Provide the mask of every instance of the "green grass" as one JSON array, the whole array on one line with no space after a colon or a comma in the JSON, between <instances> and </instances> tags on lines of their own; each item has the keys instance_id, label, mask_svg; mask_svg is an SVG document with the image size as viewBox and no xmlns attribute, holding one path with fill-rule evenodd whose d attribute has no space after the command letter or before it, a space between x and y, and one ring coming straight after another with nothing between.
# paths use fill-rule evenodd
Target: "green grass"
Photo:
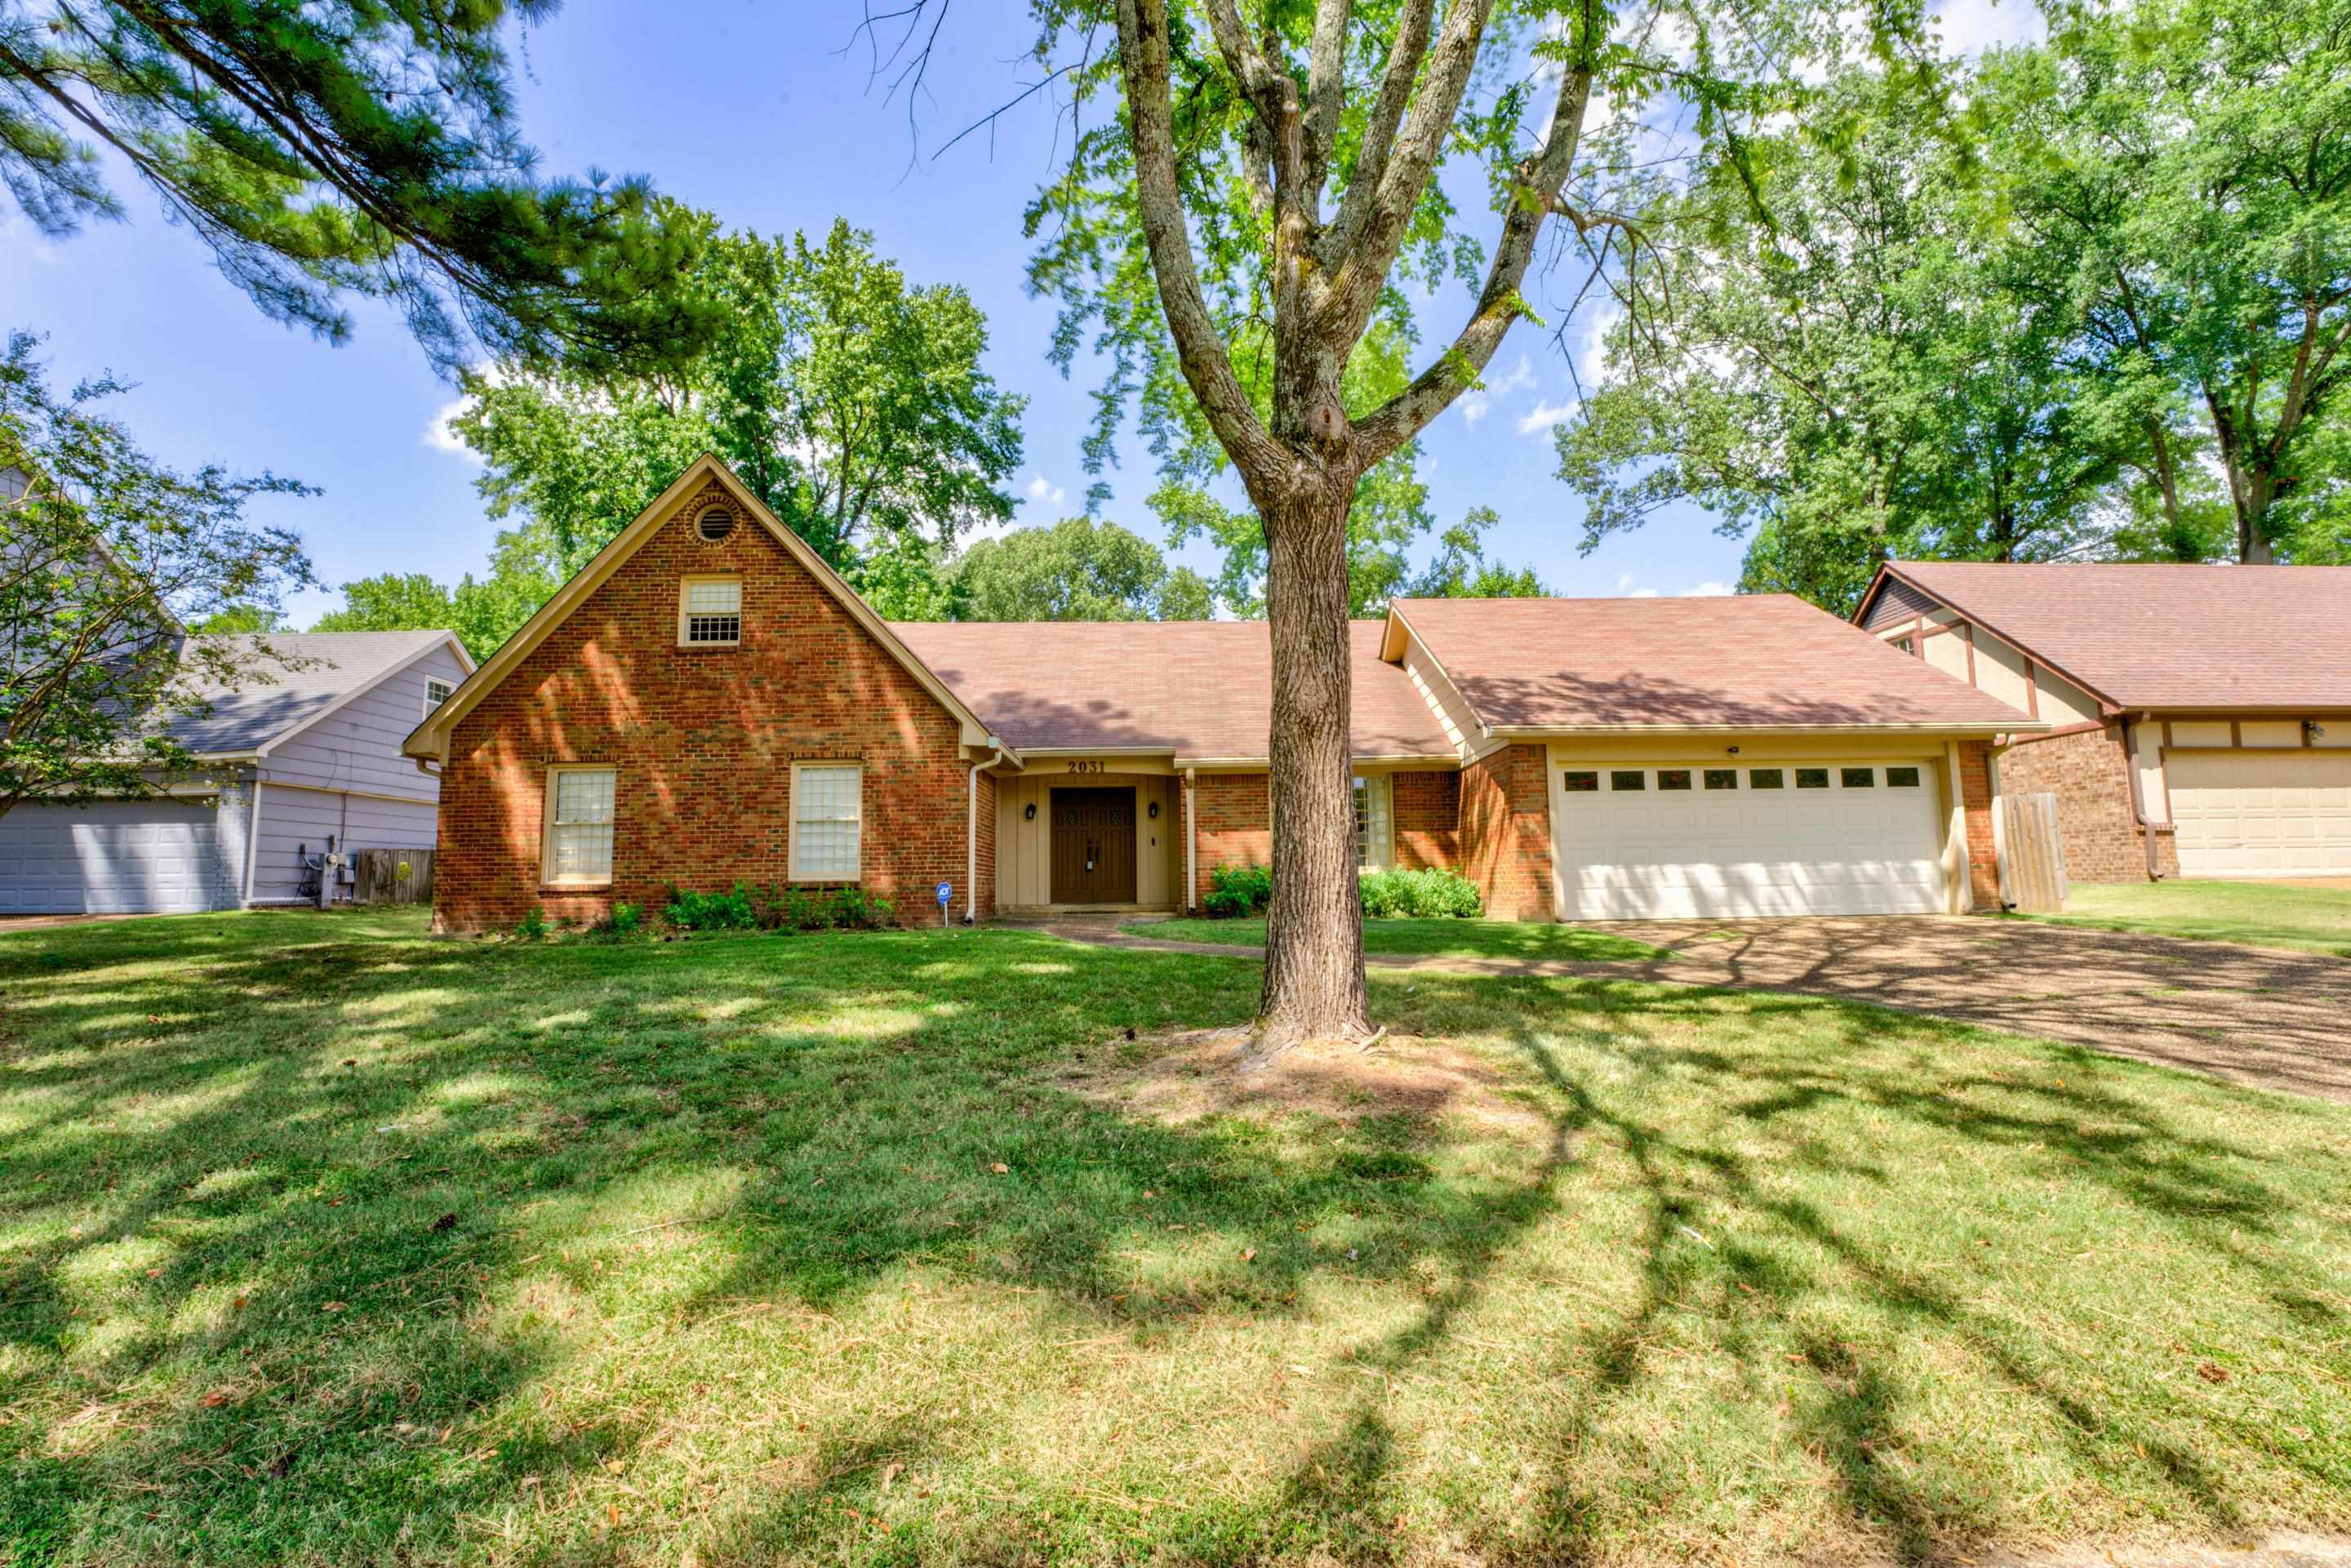
<instances>
[{"instance_id":1,"label":"green grass","mask_svg":"<svg viewBox=\"0 0 2351 1568\"><path fill-rule=\"evenodd\" d=\"M1555 960L1573 962L1640 961L1663 956L1660 949L1625 937L1562 924L1488 920L1399 918L1364 921L1364 946L1371 953ZM1123 929L1132 935L1179 941L1262 946L1266 939L1265 919L1179 918L1127 923Z\"/></svg>"},{"instance_id":2,"label":"green grass","mask_svg":"<svg viewBox=\"0 0 2351 1568\"><path fill-rule=\"evenodd\" d=\"M1818 1562L2062 1539L2239 1538L2272 1526L2351 1527L2351 1119L2343 1109L1826 1000L1606 982L1374 975L1387 1047L1315 1059L1322 1109L1277 1097L1151 1114L1113 1087L1155 1070L1154 1030L1246 1017L1256 962L1083 946L1025 933L713 938L623 946L433 941L413 915L280 914L83 925L0 936L0 1561L46 1563L1515 1563ZM1380 1084L1444 1061L1452 1076Z\"/></svg>"},{"instance_id":3,"label":"green grass","mask_svg":"<svg viewBox=\"0 0 2351 1568\"><path fill-rule=\"evenodd\" d=\"M2210 881L2171 881L2158 883L2077 884L2070 889L2066 915L2022 917L2104 929L2304 950L2351 958L2351 888L2325 888Z\"/></svg>"}]
</instances>

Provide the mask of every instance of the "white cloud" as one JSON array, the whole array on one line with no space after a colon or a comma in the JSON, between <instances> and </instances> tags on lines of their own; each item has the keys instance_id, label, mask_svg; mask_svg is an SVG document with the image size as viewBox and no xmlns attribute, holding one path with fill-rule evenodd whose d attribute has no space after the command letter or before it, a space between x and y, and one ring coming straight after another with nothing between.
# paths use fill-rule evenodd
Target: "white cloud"
<instances>
[{"instance_id":1,"label":"white cloud","mask_svg":"<svg viewBox=\"0 0 2351 1568\"><path fill-rule=\"evenodd\" d=\"M1682 591L1678 597L1706 597L1729 596L1735 593L1735 588L1730 584L1718 580L1708 580Z\"/></svg>"},{"instance_id":2,"label":"white cloud","mask_svg":"<svg viewBox=\"0 0 2351 1568\"><path fill-rule=\"evenodd\" d=\"M1737 591L1733 585L1720 580L1709 580L1675 592L1674 597L1705 597L1729 596ZM1658 598L1665 595L1658 588L1636 586L1636 578L1632 572L1621 574L1614 590L1618 596L1640 599Z\"/></svg>"},{"instance_id":3,"label":"white cloud","mask_svg":"<svg viewBox=\"0 0 2351 1568\"><path fill-rule=\"evenodd\" d=\"M1030 499L1041 502L1051 507L1059 507L1067 498L1067 487L1055 486L1045 476L1040 474L1033 476L1027 488L1027 495Z\"/></svg>"},{"instance_id":4,"label":"white cloud","mask_svg":"<svg viewBox=\"0 0 2351 1568\"><path fill-rule=\"evenodd\" d=\"M1546 432L1552 426L1564 422L1576 409L1576 402L1572 400L1558 405L1541 401L1517 422L1517 432L1521 435L1531 435Z\"/></svg>"},{"instance_id":5,"label":"white cloud","mask_svg":"<svg viewBox=\"0 0 2351 1568\"><path fill-rule=\"evenodd\" d=\"M466 412L472 402L471 398L460 397L445 402L434 412L420 437L421 444L437 451L456 455L475 466L483 465L485 458L463 442L450 427L450 422Z\"/></svg>"},{"instance_id":6,"label":"white cloud","mask_svg":"<svg viewBox=\"0 0 2351 1568\"><path fill-rule=\"evenodd\" d=\"M1483 386L1464 395L1460 404L1465 421L1473 424L1484 417L1495 401L1536 387L1538 382L1530 355L1521 354L1514 367L1506 374L1487 379Z\"/></svg>"}]
</instances>

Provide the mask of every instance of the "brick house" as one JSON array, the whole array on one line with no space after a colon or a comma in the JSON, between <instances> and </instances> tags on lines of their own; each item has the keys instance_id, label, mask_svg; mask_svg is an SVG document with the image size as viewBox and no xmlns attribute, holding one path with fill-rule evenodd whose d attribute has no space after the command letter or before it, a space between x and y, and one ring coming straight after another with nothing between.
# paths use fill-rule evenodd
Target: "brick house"
<instances>
[{"instance_id":1,"label":"brick house","mask_svg":"<svg viewBox=\"0 0 2351 1568\"><path fill-rule=\"evenodd\" d=\"M536 904L552 917L592 919L622 899L658 905L671 886L857 885L893 901L909 924L937 918L934 887L949 883L957 917L1074 907L1196 907L1216 866L1270 859L1270 637L1262 622L886 623L714 459L705 457L663 494L406 740L405 748L442 786L435 923L451 931L510 926ZM1353 628L1353 761L1362 864L1456 870L1477 883L1494 915L1520 918L1961 911L1995 901L1987 755L1995 737L2044 727L2024 713L1790 597L1702 601L1406 601Z\"/></svg>"},{"instance_id":2,"label":"brick house","mask_svg":"<svg viewBox=\"0 0 2351 1568\"><path fill-rule=\"evenodd\" d=\"M2046 722L2043 731L2003 738L1991 758L1994 791L2056 795L2067 871L2073 881L2119 883L2169 876L2244 878L2351 874L2351 568L1900 562L1883 566L1855 613L1855 623L1903 651Z\"/></svg>"}]
</instances>

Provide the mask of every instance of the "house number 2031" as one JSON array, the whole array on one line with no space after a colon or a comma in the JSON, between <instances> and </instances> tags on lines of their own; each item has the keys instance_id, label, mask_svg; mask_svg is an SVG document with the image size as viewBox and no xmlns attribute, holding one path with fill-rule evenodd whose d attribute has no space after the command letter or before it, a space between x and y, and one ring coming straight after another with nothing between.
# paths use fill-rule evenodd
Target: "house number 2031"
<instances>
[{"instance_id":1,"label":"house number 2031","mask_svg":"<svg viewBox=\"0 0 2351 1568\"><path fill-rule=\"evenodd\" d=\"M1104 770L1104 763L1098 759L1072 759L1066 762L1065 767L1067 772L1073 774L1102 774Z\"/></svg>"}]
</instances>

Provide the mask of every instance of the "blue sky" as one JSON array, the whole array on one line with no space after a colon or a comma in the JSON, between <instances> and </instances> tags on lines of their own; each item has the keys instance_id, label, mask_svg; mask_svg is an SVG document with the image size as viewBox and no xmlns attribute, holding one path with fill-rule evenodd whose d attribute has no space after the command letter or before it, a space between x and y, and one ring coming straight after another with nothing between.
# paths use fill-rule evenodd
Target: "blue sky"
<instances>
[{"instance_id":1,"label":"blue sky","mask_svg":"<svg viewBox=\"0 0 2351 1568\"><path fill-rule=\"evenodd\" d=\"M915 282L953 281L967 287L990 320L989 368L1002 384L1029 393L1020 522L1047 522L1082 505L1079 444L1090 410L1083 371L1064 382L1045 359L1053 311L1024 295L1021 208L1052 163L1054 123L1050 109L1020 112L934 160L915 157L905 102L868 83L864 52L852 43L855 2L777 5L747 0L681 0L659 5L576 5L523 37L516 55L523 125L550 171L647 172L664 191L716 212L732 228L820 233L838 214L868 230ZM143 443L170 461L290 473L323 488L318 498L268 503L266 517L301 529L321 576L334 583L384 571L424 571L448 581L482 564L495 530L472 486L478 468L438 427L454 398L389 311L361 305L354 340L334 348L266 320L217 274L193 236L167 224L144 189L117 175L131 217L50 243L0 200L0 323L44 331L54 378L61 383L105 368L140 384L115 406ZM1499 354L1485 397L1455 407L1429 433L1423 468L1441 525L1482 503L1502 515L1489 548L1568 594L1718 591L1736 580L1740 549L1692 511L1578 555L1578 500L1554 479L1549 427L1572 398L1566 361L1546 334L1522 325ZM1032 33L1019 0L958 0L918 117L925 145L936 145L1029 79L1019 53ZM1131 444L1106 515L1158 541L1146 455ZM1958 0L1946 30L1961 47L2031 27L2029 9ZM1468 301L1458 294L1431 303L1428 328L1449 334ZM308 592L292 606L298 626L340 601ZM1593 323L1577 321L1566 337L1581 345Z\"/></svg>"}]
</instances>

